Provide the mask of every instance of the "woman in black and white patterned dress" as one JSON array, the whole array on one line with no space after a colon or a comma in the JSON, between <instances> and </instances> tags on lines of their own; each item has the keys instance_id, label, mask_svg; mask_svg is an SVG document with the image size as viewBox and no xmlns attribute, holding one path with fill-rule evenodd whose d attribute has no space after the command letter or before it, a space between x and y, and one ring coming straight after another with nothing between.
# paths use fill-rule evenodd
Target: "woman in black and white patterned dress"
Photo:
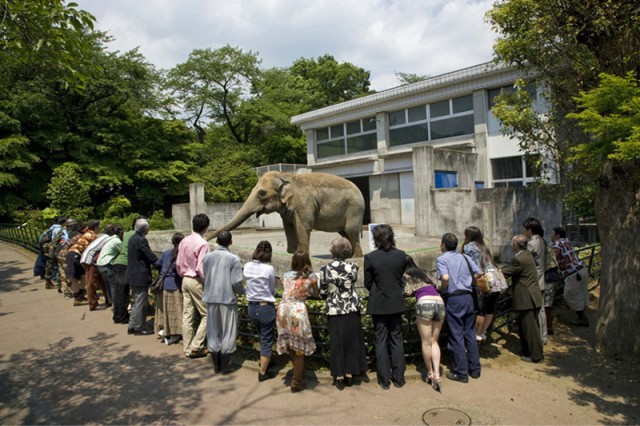
<instances>
[{"instance_id":1,"label":"woman in black and white patterned dress","mask_svg":"<svg viewBox=\"0 0 640 426\"><path fill-rule=\"evenodd\" d=\"M340 390L353 384L353 376L365 373L367 369L363 330L361 324L361 303L355 287L358 270L357 264L344 261L352 255L352 246L346 238L339 238L331 242L330 250L334 258L329 264L322 267L319 274L320 294L326 301L326 313L328 317L328 326L330 338L330 368L334 381L334 385Z\"/></svg>"}]
</instances>

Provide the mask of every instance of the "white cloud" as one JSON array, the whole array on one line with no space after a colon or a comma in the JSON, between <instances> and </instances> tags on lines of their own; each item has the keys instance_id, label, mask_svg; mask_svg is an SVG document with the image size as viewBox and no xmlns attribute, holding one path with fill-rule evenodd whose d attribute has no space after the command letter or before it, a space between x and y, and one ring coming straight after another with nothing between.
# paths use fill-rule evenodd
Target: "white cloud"
<instances>
[{"instance_id":1,"label":"white cloud","mask_svg":"<svg viewBox=\"0 0 640 426\"><path fill-rule=\"evenodd\" d=\"M79 6L97 17L97 28L109 32L115 39L111 47L115 50L125 51L138 46L149 62L160 68L169 68L186 60L194 48L218 48L228 44L258 53L264 67L286 67L300 57L313 58L326 54L333 55L338 61L347 61L370 71L373 90L382 90L398 85L395 71L433 76L491 60L494 35L483 19L493 0L404 0L234 0L114 0L104 1L78 0Z\"/></svg>"}]
</instances>

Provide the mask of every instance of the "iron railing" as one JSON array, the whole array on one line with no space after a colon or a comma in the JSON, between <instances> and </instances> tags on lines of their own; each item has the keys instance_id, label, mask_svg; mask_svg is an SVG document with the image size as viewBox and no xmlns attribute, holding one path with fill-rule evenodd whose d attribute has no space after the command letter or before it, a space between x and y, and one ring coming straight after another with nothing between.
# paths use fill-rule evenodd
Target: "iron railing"
<instances>
[{"instance_id":1,"label":"iron railing","mask_svg":"<svg viewBox=\"0 0 640 426\"><path fill-rule=\"evenodd\" d=\"M323 299L308 298L307 305L317 349L311 357L323 363L329 362L329 338ZM37 253L37 242L42 231L25 225L7 224L0 224L0 240L16 245ZM407 309L403 315L403 332L405 352L405 357L412 359L421 357L421 340L415 325L415 298L407 298ZM240 298L238 302L239 314L238 347L253 351L259 351L259 334L249 318L247 310L248 306L245 298ZM512 308L512 294L510 286L497 302L496 313L488 337L493 332L501 333L503 329L513 324L516 318ZM590 290L594 289L599 285L600 265L600 244L595 244L575 249L589 271L590 280L597 280ZM364 332L367 355L371 360L375 355L375 341L371 316L362 315L362 324ZM555 299L562 300L563 284L556 289ZM366 306L367 298L363 296L363 302ZM446 336L446 326L441 335Z\"/></svg>"}]
</instances>

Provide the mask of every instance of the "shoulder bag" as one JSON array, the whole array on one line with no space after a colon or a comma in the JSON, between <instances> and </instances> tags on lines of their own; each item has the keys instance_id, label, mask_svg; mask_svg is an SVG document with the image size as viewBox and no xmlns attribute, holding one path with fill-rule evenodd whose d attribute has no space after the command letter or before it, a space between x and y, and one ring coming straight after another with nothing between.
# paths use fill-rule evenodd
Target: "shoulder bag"
<instances>
[{"instance_id":1,"label":"shoulder bag","mask_svg":"<svg viewBox=\"0 0 640 426\"><path fill-rule=\"evenodd\" d=\"M170 266L165 273L161 273L152 283L150 286L150 290L158 292L161 291L163 288L164 279L169 271L173 268L175 262L170 265Z\"/></svg>"},{"instance_id":2,"label":"shoulder bag","mask_svg":"<svg viewBox=\"0 0 640 426\"><path fill-rule=\"evenodd\" d=\"M474 309L477 313L484 309L484 305L483 294L478 285L478 281L475 276L469 262L468 258L463 254L461 254L465 260L469 269L471 276L472 280L471 284L472 290L472 296L474 304Z\"/></svg>"}]
</instances>

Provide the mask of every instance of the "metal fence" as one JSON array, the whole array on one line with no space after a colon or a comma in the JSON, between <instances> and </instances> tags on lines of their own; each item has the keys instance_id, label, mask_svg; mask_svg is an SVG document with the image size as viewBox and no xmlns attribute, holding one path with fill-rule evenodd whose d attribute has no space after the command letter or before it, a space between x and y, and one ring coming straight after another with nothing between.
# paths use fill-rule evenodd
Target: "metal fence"
<instances>
[{"instance_id":1,"label":"metal fence","mask_svg":"<svg viewBox=\"0 0 640 426\"><path fill-rule=\"evenodd\" d=\"M15 224L0 224L0 241L4 241L24 248L35 253L38 251L37 245L38 239L42 231L29 226L26 223L21 225Z\"/></svg>"},{"instance_id":2,"label":"metal fence","mask_svg":"<svg viewBox=\"0 0 640 426\"><path fill-rule=\"evenodd\" d=\"M309 298L306 302L317 349L311 358L322 363L327 363L329 359L329 337L323 299ZM0 240L16 245L37 253L37 241L42 231L29 227L25 224L17 225L0 224ZM403 315L403 333L405 352L405 357L411 359L421 357L421 340L415 325L415 301L412 297L406 299L407 309ZM243 349L253 351L259 351L259 333L248 317L246 300L241 297L238 301L239 315L238 346ZM512 293L510 287L498 300L495 316L488 337L492 332L505 333L514 322L516 317L512 308ZM584 262L589 272L590 280L595 282L590 291L599 286L600 264L601 259L599 243L575 249L579 256ZM367 355L371 360L375 355L375 341L371 316L362 315L362 324L364 332ZM555 299L562 300L563 284L556 289ZM446 325L442 333L442 337L446 336ZM366 306L367 298L363 296L363 302Z\"/></svg>"}]
</instances>

